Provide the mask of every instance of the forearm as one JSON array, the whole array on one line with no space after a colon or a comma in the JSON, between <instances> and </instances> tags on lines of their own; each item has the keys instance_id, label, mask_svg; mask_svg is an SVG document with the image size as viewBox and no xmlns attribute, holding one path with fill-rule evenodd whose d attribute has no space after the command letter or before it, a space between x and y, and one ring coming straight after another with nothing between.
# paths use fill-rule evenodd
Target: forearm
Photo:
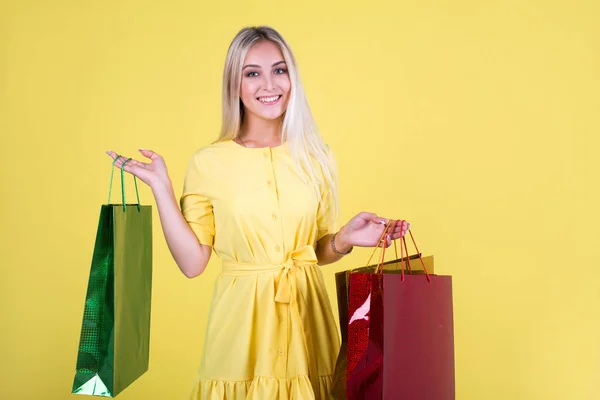
<instances>
[{"instance_id":1,"label":"forearm","mask_svg":"<svg viewBox=\"0 0 600 400\"><path fill-rule=\"evenodd\" d=\"M335 252L332 245L332 240L333 234L329 234L320 239L317 243L316 253L319 266L320 265L325 265L337 262L345 256L338 253L345 253L349 252L352 246L344 242L344 233L342 228L337 234L335 238L335 247L338 252Z\"/></svg>"},{"instance_id":2,"label":"forearm","mask_svg":"<svg viewBox=\"0 0 600 400\"><path fill-rule=\"evenodd\" d=\"M152 188L158 211L163 232L169 249L176 263L183 274L190 278L200 275L204 271L212 253L212 247L199 244L195 235L182 214L175 196L171 182L169 180L168 184L159 185Z\"/></svg>"}]
</instances>

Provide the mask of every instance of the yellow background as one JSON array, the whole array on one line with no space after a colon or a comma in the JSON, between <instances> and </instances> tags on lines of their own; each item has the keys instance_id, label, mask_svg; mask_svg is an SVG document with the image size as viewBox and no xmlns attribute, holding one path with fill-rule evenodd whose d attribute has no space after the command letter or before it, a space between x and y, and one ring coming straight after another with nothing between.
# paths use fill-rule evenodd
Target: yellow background
<instances>
[{"instance_id":1,"label":"yellow background","mask_svg":"<svg viewBox=\"0 0 600 400\"><path fill-rule=\"evenodd\" d=\"M436 272L454 276L454 292L457 400L557 399L600 399L600 315L598 145L600 98L600 5L596 0L412 1L328 1L266 2L230 1L3 1L0 7L0 113L2 190L0 258L0 358L0 399L68 399L73 378L84 300L100 205L106 201L110 168L107 148L132 156L138 147L153 149L165 156L176 191L179 195L186 163L194 150L217 138L220 121L221 73L227 46L239 28L251 24L271 24L283 33L297 55L310 103L323 135L337 153L341 174L342 223L362 209L410 221L423 253L436 255ZM150 370L119 396L123 399L182 399L188 394L200 360L208 305L220 263L215 259L202 277L189 281L177 269L168 252L154 208L154 275ZM363 264L370 252L360 248L341 262L324 269L331 298L335 301L334 272ZM147 186L140 190L144 204L154 204ZM130 176L127 194L133 196Z\"/></svg>"}]
</instances>

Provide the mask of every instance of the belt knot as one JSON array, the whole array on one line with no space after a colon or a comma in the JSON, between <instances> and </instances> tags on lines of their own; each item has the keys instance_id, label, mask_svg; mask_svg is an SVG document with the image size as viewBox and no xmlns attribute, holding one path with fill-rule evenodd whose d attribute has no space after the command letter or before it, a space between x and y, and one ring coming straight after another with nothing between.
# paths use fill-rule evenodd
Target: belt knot
<instances>
[{"instance_id":1,"label":"belt knot","mask_svg":"<svg viewBox=\"0 0 600 400\"><path fill-rule=\"evenodd\" d=\"M296 291L296 274L299 268L314 265L318 262L313 246L307 245L297 249L286 259L282 265L282 269L277 287L275 298L275 302L286 303L290 303L291 293Z\"/></svg>"}]
</instances>

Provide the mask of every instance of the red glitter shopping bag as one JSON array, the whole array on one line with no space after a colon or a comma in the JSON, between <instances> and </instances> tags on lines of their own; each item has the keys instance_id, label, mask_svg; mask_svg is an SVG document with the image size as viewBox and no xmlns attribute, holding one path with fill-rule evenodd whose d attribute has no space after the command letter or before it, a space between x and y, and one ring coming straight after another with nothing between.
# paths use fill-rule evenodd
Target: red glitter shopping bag
<instances>
[{"instance_id":1,"label":"red glitter shopping bag","mask_svg":"<svg viewBox=\"0 0 600 400\"><path fill-rule=\"evenodd\" d=\"M453 313L452 298L452 277L433 274L433 256L422 257L415 245L418 255L404 257L404 249L408 255L405 237L401 241L401 257L389 262L384 262L385 247L382 252L382 259L378 264L336 274L340 323L342 330L342 348L339 355L334 380L333 395L339 399L361 400L366 399L455 400L454 377ZM385 228L393 230L394 221ZM420 269L414 264L417 259ZM410 237L415 240L409 230Z\"/></svg>"}]
</instances>

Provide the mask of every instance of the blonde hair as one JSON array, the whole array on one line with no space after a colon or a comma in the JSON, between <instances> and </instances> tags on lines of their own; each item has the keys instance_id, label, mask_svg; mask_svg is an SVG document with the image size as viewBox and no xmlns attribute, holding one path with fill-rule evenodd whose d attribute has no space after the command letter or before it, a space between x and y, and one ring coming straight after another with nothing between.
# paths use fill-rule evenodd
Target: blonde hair
<instances>
[{"instance_id":1,"label":"blonde hair","mask_svg":"<svg viewBox=\"0 0 600 400\"><path fill-rule=\"evenodd\" d=\"M324 142L318 130L309 106L300 78L296 61L290 47L283 37L273 28L265 26L243 28L234 38L228 50L223 74L222 101L222 127L218 141L237 139L244 115L244 108L240 98L240 91L242 76L242 70L245 58L250 48L257 43L263 41L269 41L278 46L286 62L291 85L290 95L282 126L282 142L286 142L291 154L297 165L305 182L312 185L321 204L325 196L331 196L331 205L334 217L337 218L339 207L336 164L328 147Z\"/></svg>"}]
</instances>

